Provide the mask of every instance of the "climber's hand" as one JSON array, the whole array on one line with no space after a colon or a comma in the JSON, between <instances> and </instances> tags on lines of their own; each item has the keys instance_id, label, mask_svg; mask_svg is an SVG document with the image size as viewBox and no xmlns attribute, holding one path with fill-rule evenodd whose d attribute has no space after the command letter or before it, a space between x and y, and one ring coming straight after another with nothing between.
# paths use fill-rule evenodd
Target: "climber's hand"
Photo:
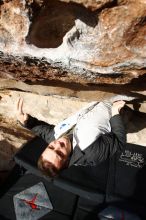
<instances>
[{"instance_id":1,"label":"climber's hand","mask_svg":"<svg viewBox=\"0 0 146 220\"><path fill-rule=\"evenodd\" d=\"M21 98L20 97L17 103L16 116L18 121L21 122L22 125L26 125L25 124L28 119L28 114L24 113L23 108L23 99Z\"/></svg>"}]
</instances>

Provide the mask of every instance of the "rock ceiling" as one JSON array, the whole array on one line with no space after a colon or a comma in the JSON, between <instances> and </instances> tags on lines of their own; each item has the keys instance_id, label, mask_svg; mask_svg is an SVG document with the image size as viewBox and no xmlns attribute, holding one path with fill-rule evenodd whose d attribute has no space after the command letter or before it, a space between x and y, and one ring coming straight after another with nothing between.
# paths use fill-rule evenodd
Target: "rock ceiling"
<instances>
[{"instance_id":1,"label":"rock ceiling","mask_svg":"<svg viewBox=\"0 0 146 220\"><path fill-rule=\"evenodd\" d=\"M0 12L1 16L0 23L0 76L4 78L10 78L34 81L46 79L58 79L67 82L92 83L99 84L97 83L123 84L131 82L132 78L137 78L145 74L146 70L146 0L104 0L100 1L92 0L76 0L72 1L66 0L62 1L52 0L41 1L25 0L2 0Z\"/></svg>"}]
</instances>

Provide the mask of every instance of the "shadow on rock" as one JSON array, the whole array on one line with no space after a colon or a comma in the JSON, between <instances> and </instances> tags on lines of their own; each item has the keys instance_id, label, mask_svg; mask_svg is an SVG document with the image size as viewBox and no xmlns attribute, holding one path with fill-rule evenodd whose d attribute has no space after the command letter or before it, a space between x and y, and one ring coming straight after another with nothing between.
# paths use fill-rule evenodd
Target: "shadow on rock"
<instances>
[{"instance_id":1,"label":"shadow on rock","mask_svg":"<svg viewBox=\"0 0 146 220\"><path fill-rule=\"evenodd\" d=\"M138 111L139 110L134 110L127 106L126 105L121 113L125 126L127 130L127 133L133 133L138 132L144 129L145 127L146 129L146 113Z\"/></svg>"}]
</instances>

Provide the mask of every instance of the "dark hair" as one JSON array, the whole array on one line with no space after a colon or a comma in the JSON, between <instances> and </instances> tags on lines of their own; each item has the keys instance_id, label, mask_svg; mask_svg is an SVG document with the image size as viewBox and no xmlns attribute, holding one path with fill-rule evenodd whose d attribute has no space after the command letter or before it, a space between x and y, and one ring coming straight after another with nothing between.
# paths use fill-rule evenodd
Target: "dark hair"
<instances>
[{"instance_id":1,"label":"dark hair","mask_svg":"<svg viewBox=\"0 0 146 220\"><path fill-rule=\"evenodd\" d=\"M53 165L55 164L52 164L52 163L48 161L44 161L42 158L42 157L41 155L38 161L38 167L42 172L45 176L48 176L52 178L58 175L59 170Z\"/></svg>"}]
</instances>

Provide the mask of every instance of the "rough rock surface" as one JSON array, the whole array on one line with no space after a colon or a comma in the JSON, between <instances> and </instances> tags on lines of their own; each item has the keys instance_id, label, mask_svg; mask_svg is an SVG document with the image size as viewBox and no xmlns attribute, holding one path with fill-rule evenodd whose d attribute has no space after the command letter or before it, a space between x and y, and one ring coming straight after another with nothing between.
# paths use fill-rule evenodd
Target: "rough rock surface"
<instances>
[{"instance_id":1,"label":"rough rock surface","mask_svg":"<svg viewBox=\"0 0 146 220\"><path fill-rule=\"evenodd\" d=\"M71 0L73 1L69 0L61 0L61 1L69 3L69 2L73 2L84 5L86 7L94 11L95 10L96 10L104 6L104 7L110 3L114 2L114 0L101 0L103 1L99 0Z\"/></svg>"},{"instance_id":2,"label":"rough rock surface","mask_svg":"<svg viewBox=\"0 0 146 220\"><path fill-rule=\"evenodd\" d=\"M0 115L0 171L6 171L12 169L14 162L12 159L12 158L17 151L26 141L27 140L31 139L33 136L31 133L24 129L20 127L20 125L16 123L16 118L15 120L11 118L5 117L3 116L5 115Z\"/></svg>"},{"instance_id":3,"label":"rough rock surface","mask_svg":"<svg viewBox=\"0 0 146 220\"><path fill-rule=\"evenodd\" d=\"M2 2L0 8L0 64L0 76L4 78L12 78L26 80L36 81L44 79L51 79L60 80L68 82L93 83L114 83L123 84L129 82L133 79L145 74L146 62L146 1L140 0L97 1L74 1L74 3L69 1L65 2L55 0L51 1L29 1L11 0ZM99 6L97 10L92 11L83 6L92 7Z\"/></svg>"}]
</instances>

